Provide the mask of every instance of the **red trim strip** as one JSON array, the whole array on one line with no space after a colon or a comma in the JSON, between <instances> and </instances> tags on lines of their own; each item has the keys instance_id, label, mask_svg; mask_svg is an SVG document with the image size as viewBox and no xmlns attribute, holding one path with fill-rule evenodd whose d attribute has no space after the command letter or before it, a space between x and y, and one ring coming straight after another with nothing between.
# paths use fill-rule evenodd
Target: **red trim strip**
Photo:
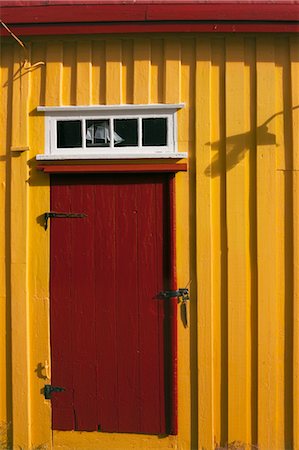
<instances>
[{"instance_id":1,"label":"red trim strip","mask_svg":"<svg viewBox=\"0 0 299 450\"><path fill-rule=\"evenodd\" d=\"M28 25L12 26L11 29L17 36L65 35L106 34L139 33L178 33L202 32L225 33L229 32L264 33L299 33L299 24L295 23L239 23L225 23L221 22L215 23L153 23L149 22L137 23L130 23L98 24L60 24L38 25L34 26ZM10 36L8 32L2 27L0 30L0 36Z\"/></svg>"},{"instance_id":2,"label":"red trim strip","mask_svg":"<svg viewBox=\"0 0 299 450\"><path fill-rule=\"evenodd\" d=\"M122 173L136 173L140 172L144 173L165 172L173 173L181 171L187 171L187 164L182 163L178 164L117 164L113 165L109 164L105 165L106 164L100 165L95 164L93 165L89 164L83 165L65 165L51 164L47 165L45 164L37 166L37 169L42 171L46 173L111 173L115 172Z\"/></svg>"},{"instance_id":3,"label":"red trim strip","mask_svg":"<svg viewBox=\"0 0 299 450\"><path fill-rule=\"evenodd\" d=\"M170 419L171 423L171 434L177 435L178 431L178 411L177 413L178 405L178 364L177 360L178 344L177 329L178 307L176 298L168 299L171 303L170 307L171 321L170 325L171 327L171 340L172 356L171 379L172 388L171 390L172 394L171 403L172 401L171 410L171 415ZM170 256L171 270L170 277L171 289L176 290L177 286L176 259L176 224L175 215L176 211L175 196L175 180L173 176L169 182L170 212Z\"/></svg>"},{"instance_id":4,"label":"red trim strip","mask_svg":"<svg viewBox=\"0 0 299 450\"><path fill-rule=\"evenodd\" d=\"M93 4L53 5L9 7L5 6L1 8L1 20L8 24L60 23L89 22L118 22L137 21L192 20L231 21L235 20L278 21L293 21L299 19L299 3L284 3L239 3L235 2L195 3L187 4L183 2L139 3L124 3L120 1L115 4Z\"/></svg>"}]
</instances>

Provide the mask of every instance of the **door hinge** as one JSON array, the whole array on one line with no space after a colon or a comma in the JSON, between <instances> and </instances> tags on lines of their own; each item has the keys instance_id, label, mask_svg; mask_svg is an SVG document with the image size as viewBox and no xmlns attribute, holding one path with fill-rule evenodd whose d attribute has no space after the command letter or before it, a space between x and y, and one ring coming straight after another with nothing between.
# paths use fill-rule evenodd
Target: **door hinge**
<instances>
[{"instance_id":1,"label":"door hinge","mask_svg":"<svg viewBox=\"0 0 299 450\"><path fill-rule=\"evenodd\" d=\"M56 386L51 386L53 385L46 384L44 387L44 395L45 399L51 399L51 396L52 392L60 392L65 391L65 388Z\"/></svg>"},{"instance_id":2,"label":"door hinge","mask_svg":"<svg viewBox=\"0 0 299 450\"><path fill-rule=\"evenodd\" d=\"M87 217L87 215L82 213L73 213L55 212L45 212L44 215L44 226L45 230L47 230L48 224L48 219L51 218L83 218Z\"/></svg>"},{"instance_id":3,"label":"door hinge","mask_svg":"<svg viewBox=\"0 0 299 450\"><path fill-rule=\"evenodd\" d=\"M180 288L176 290L170 290L162 291L159 293L159 297L162 298L172 298L177 297L178 299L182 299L182 301L190 300L189 299L189 289L187 288Z\"/></svg>"}]
</instances>

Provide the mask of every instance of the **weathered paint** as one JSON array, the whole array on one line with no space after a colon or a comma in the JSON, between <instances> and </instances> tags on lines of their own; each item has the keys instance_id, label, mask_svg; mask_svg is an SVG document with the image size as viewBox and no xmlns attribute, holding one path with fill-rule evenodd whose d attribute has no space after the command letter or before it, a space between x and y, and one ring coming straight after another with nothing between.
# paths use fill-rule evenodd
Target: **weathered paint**
<instances>
[{"instance_id":1,"label":"weathered paint","mask_svg":"<svg viewBox=\"0 0 299 450\"><path fill-rule=\"evenodd\" d=\"M178 435L159 438L155 436L99 433L54 432L53 448L110 450L145 449L213 449L217 444L235 441L257 444L261 450L299 449L299 426L298 267L299 111L299 38L294 36L191 35L160 35L154 37L70 37L26 40L32 64L42 61L46 64L27 69L22 66L23 50L9 38L2 40L1 68L0 250L0 422L13 422L14 445L26 448L45 443L52 447L50 406L40 392L50 375L49 314L49 232L45 232L40 216L49 209L49 175L36 170L35 155L44 150L44 114L35 112L38 105L75 105L132 103L185 102L186 107L178 112L179 151L189 151L188 172L176 173L176 253L178 286L182 287L190 283L190 327L186 329L178 319Z\"/></svg>"}]
</instances>

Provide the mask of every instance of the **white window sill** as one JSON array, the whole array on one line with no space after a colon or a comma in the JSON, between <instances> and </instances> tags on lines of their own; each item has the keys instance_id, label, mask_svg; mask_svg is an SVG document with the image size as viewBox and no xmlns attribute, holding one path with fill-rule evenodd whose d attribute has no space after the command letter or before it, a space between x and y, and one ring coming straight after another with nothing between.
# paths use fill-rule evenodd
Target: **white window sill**
<instances>
[{"instance_id":1,"label":"white window sill","mask_svg":"<svg viewBox=\"0 0 299 450\"><path fill-rule=\"evenodd\" d=\"M187 152L181 152L179 153L145 153L115 154L69 154L65 155L61 154L38 154L36 157L37 160L105 160L128 159L180 159L189 157Z\"/></svg>"}]
</instances>

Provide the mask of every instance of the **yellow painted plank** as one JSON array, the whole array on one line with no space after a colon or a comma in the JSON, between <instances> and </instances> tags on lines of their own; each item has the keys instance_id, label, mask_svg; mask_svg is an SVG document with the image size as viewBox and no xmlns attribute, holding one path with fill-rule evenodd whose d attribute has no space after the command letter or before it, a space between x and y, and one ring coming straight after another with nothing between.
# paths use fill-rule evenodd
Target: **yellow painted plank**
<instances>
[{"instance_id":1,"label":"yellow painted plank","mask_svg":"<svg viewBox=\"0 0 299 450\"><path fill-rule=\"evenodd\" d=\"M106 104L122 104L122 62L121 41L117 40L112 40L106 42Z\"/></svg>"},{"instance_id":2,"label":"yellow painted plank","mask_svg":"<svg viewBox=\"0 0 299 450\"><path fill-rule=\"evenodd\" d=\"M180 90L177 94L177 101L185 102L185 106L179 113L178 146L180 151L188 151L189 171L188 175L176 176L177 204L177 216L178 280L182 280L180 286L188 285L191 301L186 305L188 326L184 328L181 320L180 311L178 316L179 324L179 343L180 341L178 359L182 361L182 378L179 374L179 386L181 385L179 392L179 407L180 413L179 418L184 424L179 428L182 434L179 443L184 448L197 448L197 350L196 327L196 275L195 266L190 263L196 254L196 232L194 219L196 211L195 147L194 136L195 104L194 92L195 86L195 39L191 40L181 40L177 55L181 57L180 70ZM190 254L187 250L186 241L189 233ZM171 82L171 75L169 71L169 82ZM188 207L191 213L188 216ZM190 369L193 375L190 376Z\"/></svg>"},{"instance_id":3,"label":"yellow painted plank","mask_svg":"<svg viewBox=\"0 0 299 450\"><path fill-rule=\"evenodd\" d=\"M9 275L10 271L10 221L9 217L10 201L10 181L9 177L10 169L10 150L12 126L11 116L12 108L12 89L14 74L14 67L13 63L14 53L14 49L13 45L3 45L1 56L1 95L2 99L0 116L2 129L0 134L1 148L1 177L2 195L1 214L2 230L2 237L1 246L2 252L0 264L1 264L1 304L0 309L2 328L1 326L0 349L1 356L0 373L0 395L1 399L0 414L0 419L3 429L3 434L1 434L4 444L11 443L12 439L12 392L11 329L11 310L10 301L11 295Z\"/></svg>"},{"instance_id":4,"label":"yellow painted plank","mask_svg":"<svg viewBox=\"0 0 299 450\"><path fill-rule=\"evenodd\" d=\"M122 83L123 103L128 104L133 103L134 79L134 73L133 44L133 40L123 40L122 45Z\"/></svg>"},{"instance_id":5,"label":"yellow painted plank","mask_svg":"<svg viewBox=\"0 0 299 450\"><path fill-rule=\"evenodd\" d=\"M5 175L4 155L2 154L2 159L4 159L0 164L0 242L0 302L0 423L2 426L6 419L6 342L6 304L5 289L6 285L5 278L5 192L4 188L5 184ZM6 96L4 90L0 90L0 123L4 123L6 110L5 104L6 102ZM7 69L1 66L0 71L0 84L1 86L5 84L7 80ZM0 144L2 149L5 149L6 137L4 133L0 136Z\"/></svg>"},{"instance_id":6,"label":"yellow painted plank","mask_svg":"<svg viewBox=\"0 0 299 450\"><path fill-rule=\"evenodd\" d=\"M45 362L50 360L49 307L49 232L45 232L40 219L43 213L50 210L50 202L49 177L42 172L36 170L35 154L40 153L44 145L44 118L41 113L36 116L30 116L30 157L32 162L30 169L30 192L28 206L29 221L31 225L28 229L28 288L30 299L29 307L31 343L34 342L30 349L31 381L31 415L33 424L31 438L32 446L37 446L42 443L50 449L52 440L51 425L51 407L50 402L46 402L41 394L42 389L46 383L51 381L46 378ZM41 94L43 90L44 66L32 71L29 110L34 110L38 106ZM36 42L32 47L32 59L37 61L44 58L44 46Z\"/></svg>"},{"instance_id":7,"label":"yellow painted plank","mask_svg":"<svg viewBox=\"0 0 299 450\"><path fill-rule=\"evenodd\" d=\"M62 82L62 105L76 105L76 42L65 42L63 45L63 59Z\"/></svg>"},{"instance_id":8,"label":"yellow painted plank","mask_svg":"<svg viewBox=\"0 0 299 450\"><path fill-rule=\"evenodd\" d=\"M13 87L12 100L13 108L12 123L11 144L12 147L17 147L21 145L21 100L20 96L21 86L21 76L22 59L23 53L20 47L14 45L13 50L14 59L13 72Z\"/></svg>"},{"instance_id":9,"label":"yellow painted plank","mask_svg":"<svg viewBox=\"0 0 299 450\"><path fill-rule=\"evenodd\" d=\"M280 402L285 405L284 412L280 417L282 438L284 442L285 448L291 448L293 444L293 390L291 381L293 376L292 349L293 341L293 226L293 185L291 168L293 164L292 151L292 139L291 80L289 42L288 37L276 37L276 44L276 104L276 110L280 112L276 118L276 129L277 143L276 141L279 188L280 199L278 201L277 221L279 228L278 233L280 237L278 249L278 257L281 265L278 289L279 307L278 313L279 321L277 332L279 337L278 346L278 355L284 362L284 367L281 367L279 375L282 383L278 386L281 390Z\"/></svg>"},{"instance_id":10,"label":"yellow painted plank","mask_svg":"<svg viewBox=\"0 0 299 450\"><path fill-rule=\"evenodd\" d=\"M151 42L151 103L163 103L163 90L164 68L164 60L163 56L164 42L162 39L153 39Z\"/></svg>"},{"instance_id":11,"label":"yellow painted plank","mask_svg":"<svg viewBox=\"0 0 299 450\"><path fill-rule=\"evenodd\" d=\"M24 127L21 122L28 122L28 100L29 80L30 74L22 68L22 52L19 51L19 47L15 47L14 58L14 73L19 73L20 76L14 77L12 97L12 126L11 141L13 147L21 147L23 144L28 147L28 136L27 125ZM12 246L12 262L26 263L26 240L21 238L19 234L19 240L16 244ZM21 160L26 161L26 155L21 155L17 153L14 159L12 157L12 166L15 162L16 168L15 172L12 167L12 175L16 178L24 176L23 165L18 162ZM20 214L12 225L16 230L21 229L24 224L24 216ZM14 199L23 202L20 206L20 210L26 203L25 188L24 192L20 191L20 199ZM12 212L16 212L18 208L17 204L12 205Z\"/></svg>"},{"instance_id":12,"label":"yellow painted plank","mask_svg":"<svg viewBox=\"0 0 299 450\"><path fill-rule=\"evenodd\" d=\"M180 111L180 125L178 131L178 138L180 151L185 151L192 154L192 149L189 147L191 143L194 143L194 135L195 131L194 120L194 97L195 75L195 40L185 39L181 43L181 101L185 104L184 108Z\"/></svg>"},{"instance_id":13,"label":"yellow painted plank","mask_svg":"<svg viewBox=\"0 0 299 450\"><path fill-rule=\"evenodd\" d=\"M6 234L6 175L9 147L9 132L8 127L2 127L0 135L0 213L0 297L5 298L6 294L5 262L6 258L5 242ZM11 56L12 46L3 46L1 58L0 81L0 124L5 123L9 114L9 108L7 104L9 96L9 85L11 84L12 70L12 65Z\"/></svg>"},{"instance_id":14,"label":"yellow painted plank","mask_svg":"<svg viewBox=\"0 0 299 450\"><path fill-rule=\"evenodd\" d=\"M34 158L36 154L40 154L44 152L44 113L38 113L29 117L29 127L30 131L29 140L29 159ZM46 65L40 65L32 71L31 75L30 84L29 111L36 110L36 107L44 103L45 93ZM32 45L31 54L31 58L32 64L41 61L46 61L46 49L45 44L36 43ZM69 96L67 100L71 100ZM29 175L32 175L31 171Z\"/></svg>"},{"instance_id":15,"label":"yellow painted plank","mask_svg":"<svg viewBox=\"0 0 299 450\"><path fill-rule=\"evenodd\" d=\"M279 263L277 259L277 240L282 239L277 234L277 211L278 207L277 188L275 125L275 118L266 125L267 121L277 112L275 98L275 52L273 42L270 38L258 38L257 43L257 182L257 218L258 240L257 254L258 260L258 375L259 382L258 389L258 443L261 449L276 449L285 448L281 436L281 428L283 424L280 417L284 408L280 401L281 382L280 375L281 362L278 351L278 325L279 321L278 314L279 310L277 288L279 274L277 270Z\"/></svg>"},{"instance_id":16,"label":"yellow painted plank","mask_svg":"<svg viewBox=\"0 0 299 450\"><path fill-rule=\"evenodd\" d=\"M249 211L247 235L248 239L247 243L248 247L248 255L250 267L250 283L248 295L250 310L250 327L246 328L249 335L251 355L250 361L251 369L248 374L251 392L250 403L251 425L251 437L250 444L257 445L257 419L258 411L257 407L258 361L258 319L257 312L258 304L257 281L257 224L256 181L256 80L256 43L254 37L247 37L244 41L244 52L245 60L244 75L247 88L244 98L245 107L249 132L246 138L246 142L248 157L246 161L249 166L249 188L249 206L248 204Z\"/></svg>"},{"instance_id":17,"label":"yellow painted plank","mask_svg":"<svg viewBox=\"0 0 299 450\"><path fill-rule=\"evenodd\" d=\"M211 194L211 178L206 175L206 170L211 164L211 82L211 46L209 38L201 38L197 40L196 53L196 89L195 93L196 99L195 127L196 131L196 204L197 268L197 297L198 369L198 448L207 450L214 449L214 407L213 340L214 335L213 324L214 311L212 299L213 295L212 278L212 238L211 231L212 227Z\"/></svg>"},{"instance_id":18,"label":"yellow painted plank","mask_svg":"<svg viewBox=\"0 0 299 450\"><path fill-rule=\"evenodd\" d=\"M11 314L12 348L13 424L13 440L15 446L30 446L31 440L30 389L30 374L29 347L30 343L29 328L29 315L27 281L27 206L28 182L27 151L15 156L11 161L11 210L10 223L11 241L10 245L11 251ZM22 56L16 46L14 56L14 74L19 70L20 77L14 80L12 99L13 104L12 111L12 126L28 119L28 97L24 97L28 90L30 73L19 67ZM27 131L20 127L12 141L17 146L27 138Z\"/></svg>"},{"instance_id":19,"label":"yellow painted plank","mask_svg":"<svg viewBox=\"0 0 299 450\"><path fill-rule=\"evenodd\" d=\"M180 370L178 374L178 421L179 447L186 448L190 448L190 432L189 428L190 418L190 377L188 369L190 366L189 328L185 328L180 317L180 307L178 307L178 361L180 361ZM189 257L186 244L186 237L189 228L188 209L189 196L188 183L188 175L180 173L176 175L175 183L176 233L176 261L177 279L178 287L184 287L190 282L189 267ZM165 103L177 103L181 101L182 92L181 77L181 48L180 41L176 39L171 39L165 42L164 53L165 62L164 75L165 88L164 93L164 99ZM166 87L170 85L173 86L171 90ZM180 123L181 117L179 114L178 121Z\"/></svg>"},{"instance_id":20,"label":"yellow painted plank","mask_svg":"<svg viewBox=\"0 0 299 450\"><path fill-rule=\"evenodd\" d=\"M92 93L92 104L105 104L105 97L106 81L105 77L106 73L105 62L105 41L94 41L92 44L92 87L91 85Z\"/></svg>"},{"instance_id":21,"label":"yellow painted plank","mask_svg":"<svg viewBox=\"0 0 299 450\"><path fill-rule=\"evenodd\" d=\"M179 40L175 39L169 39L164 42L164 101L167 103L174 103L179 101L177 86L181 86L181 74L180 67L181 55L180 44Z\"/></svg>"},{"instance_id":22,"label":"yellow painted plank","mask_svg":"<svg viewBox=\"0 0 299 450\"><path fill-rule=\"evenodd\" d=\"M3 126L0 135L0 146L1 150L0 155L0 428L4 426L3 434L0 432L1 437L6 444L7 438L7 434L5 430L6 424L10 421L9 412L7 406L7 402L9 397L8 388L9 379L11 375L8 371L10 367L6 364L9 353L9 328L7 322L7 317L9 310L7 306L6 277L6 255L7 251L6 246L6 193L6 179L8 144L8 130ZM0 123L6 123L6 118L9 112L7 107L9 79L12 75L12 62L11 60L12 46L3 46L1 58L0 83Z\"/></svg>"},{"instance_id":23,"label":"yellow painted plank","mask_svg":"<svg viewBox=\"0 0 299 450\"><path fill-rule=\"evenodd\" d=\"M225 128L224 118L225 114L224 100L225 96L225 74L225 55L224 40L214 39L211 43L211 115L212 119L211 128L211 150L212 160L205 170L205 176L211 179L212 199L212 227L213 241L212 252L213 302L214 306L213 315L213 357L214 391L213 398L215 443L225 446L228 438L227 431L227 308L227 258L226 219L226 167Z\"/></svg>"},{"instance_id":24,"label":"yellow painted plank","mask_svg":"<svg viewBox=\"0 0 299 450\"><path fill-rule=\"evenodd\" d=\"M293 155L293 244L293 287L294 291L293 316L293 446L294 450L299 450L299 138L298 140L299 132L299 63L298 59L299 49L299 42L298 38L290 38L290 57L291 79L291 86L292 96L291 101L292 109L291 113L292 117Z\"/></svg>"},{"instance_id":25,"label":"yellow painted plank","mask_svg":"<svg viewBox=\"0 0 299 450\"><path fill-rule=\"evenodd\" d=\"M77 69L76 92L76 105L91 105L91 77L92 73L91 68L91 58L92 50L90 42L83 41L85 42L77 42Z\"/></svg>"},{"instance_id":26,"label":"yellow painted plank","mask_svg":"<svg viewBox=\"0 0 299 450\"><path fill-rule=\"evenodd\" d=\"M49 42L47 48L46 82L45 91L46 94L45 99L46 106L58 106L62 105L62 90L63 52L63 48L61 43Z\"/></svg>"},{"instance_id":27,"label":"yellow painted plank","mask_svg":"<svg viewBox=\"0 0 299 450\"><path fill-rule=\"evenodd\" d=\"M251 440L250 389L250 356L251 352L250 339L250 282L249 239L249 169L248 144L247 140L250 121L247 97L251 98L244 65L244 38L226 38L226 128L227 216L228 276L228 424L228 442L238 441L249 444Z\"/></svg>"},{"instance_id":28,"label":"yellow painted plank","mask_svg":"<svg viewBox=\"0 0 299 450\"><path fill-rule=\"evenodd\" d=\"M134 95L134 104L146 104L150 103L150 81L151 59L151 50L150 41L147 39L139 39L134 42Z\"/></svg>"}]
</instances>

